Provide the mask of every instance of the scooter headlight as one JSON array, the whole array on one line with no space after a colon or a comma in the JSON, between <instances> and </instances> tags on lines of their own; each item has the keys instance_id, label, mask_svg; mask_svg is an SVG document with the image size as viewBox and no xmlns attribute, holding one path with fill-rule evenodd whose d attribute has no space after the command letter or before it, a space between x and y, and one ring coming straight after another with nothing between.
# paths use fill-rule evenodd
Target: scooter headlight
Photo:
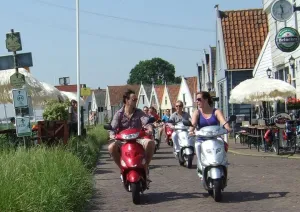
<instances>
[{"instance_id":1,"label":"scooter headlight","mask_svg":"<svg viewBox=\"0 0 300 212\"><path fill-rule=\"evenodd\" d=\"M134 134L124 135L121 137L125 140L132 140L138 138L139 134L140 133L132 133Z\"/></svg>"},{"instance_id":2,"label":"scooter headlight","mask_svg":"<svg viewBox=\"0 0 300 212\"><path fill-rule=\"evenodd\" d=\"M212 153L211 149L206 149L206 153L211 154Z\"/></svg>"},{"instance_id":3,"label":"scooter headlight","mask_svg":"<svg viewBox=\"0 0 300 212\"><path fill-rule=\"evenodd\" d=\"M126 167L127 167L125 161L123 160L121 160L121 166Z\"/></svg>"}]
</instances>

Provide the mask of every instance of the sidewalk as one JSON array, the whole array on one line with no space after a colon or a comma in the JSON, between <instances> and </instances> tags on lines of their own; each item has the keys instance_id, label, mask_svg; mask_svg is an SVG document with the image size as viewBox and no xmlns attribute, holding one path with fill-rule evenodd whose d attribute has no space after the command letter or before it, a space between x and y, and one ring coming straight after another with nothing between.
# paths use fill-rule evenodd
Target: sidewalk
<instances>
[{"instance_id":1,"label":"sidewalk","mask_svg":"<svg viewBox=\"0 0 300 212\"><path fill-rule=\"evenodd\" d=\"M248 156L259 157L273 157L291 159L300 159L300 154L298 153L297 155L297 153L293 155L288 154L284 155L278 155L272 152L265 152L259 151L254 147L251 148L253 149L249 149L247 145L241 145L238 139L236 145L234 139L229 139L229 147L228 152L229 152L233 154Z\"/></svg>"}]
</instances>

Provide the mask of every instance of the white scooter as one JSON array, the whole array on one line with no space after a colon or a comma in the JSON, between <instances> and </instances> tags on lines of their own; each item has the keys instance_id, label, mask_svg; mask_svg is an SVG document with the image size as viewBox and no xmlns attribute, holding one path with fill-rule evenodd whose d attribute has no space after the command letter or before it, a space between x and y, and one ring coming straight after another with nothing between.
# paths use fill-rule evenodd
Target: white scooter
<instances>
[{"instance_id":1,"label":"white scooter","mask_svg":"<svg viewBox=\"0 0 300 212\"><path fill-rule=\"evenodd\" d=\"M225 123L223 126L210 126L204 127L195 133L196 135L195 149L197 157L197 173L202 182L204 189L208 191L209 194L213 196L214 200L217 202L221 201L222 196L222 192L227 185L228 167L228 162L227 155L228 145L220 136L229 133L224 127ZM236 116L232 115L227 123L231 122L236 120ZM191 122L184 120L183 123L186 126L192 126Z\"/></svg>"},{"instance_id":2,"label":"white scooter","mask_svg":"<svg viewBox=\"0 0 300 212\"><path fill-rule=\"evenodd\" d=\"M173 124L172 129L177 132L178 136L178 141L180 149L178 156L176 158L178 157L179 164L182 166L185 164L188 169L192 168L192 162L194 157L195 151L194 152L195 139L193 136L189 136L188 133L188 131L189 127L185 126L182 121L175 124L170 120L171 121L167 122Z\"/></svg>"}]
</instances>

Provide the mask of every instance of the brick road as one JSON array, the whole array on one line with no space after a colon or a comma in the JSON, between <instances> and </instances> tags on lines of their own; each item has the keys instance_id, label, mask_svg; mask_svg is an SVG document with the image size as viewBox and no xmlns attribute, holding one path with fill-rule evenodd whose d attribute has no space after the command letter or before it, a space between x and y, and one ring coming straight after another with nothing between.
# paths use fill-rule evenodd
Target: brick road
<instances>
[{"instance_id":1,"label":"brick road","mask_svg":"<svg viewBox=\"0 0 300 212\"><path fill-rule=\"evenodd\" d=\"M240 212L245 211L279 211L299 211L300 203L300 161L291 159L250 157L229 154L229 180L228 185L223 194L223 199L221 203L216 203L207 193L202 187L196 173L195 167L190 170L184 167L180 167L178 163L172 155L171 148L162 143L162 147L158 152L152 162L150 172L150 177L153 182L150 185L150 189L146 191L142 197L142 206L137 206L132 203L131 194L125 191L121 183L119 176L119 172L104 147L95 175L95 194L87 211L144 211L142 212L153 211L157 212L178 211L191 212L198 211L211 211L215 212L236 211Z\"/></svg>"}]
</instances>

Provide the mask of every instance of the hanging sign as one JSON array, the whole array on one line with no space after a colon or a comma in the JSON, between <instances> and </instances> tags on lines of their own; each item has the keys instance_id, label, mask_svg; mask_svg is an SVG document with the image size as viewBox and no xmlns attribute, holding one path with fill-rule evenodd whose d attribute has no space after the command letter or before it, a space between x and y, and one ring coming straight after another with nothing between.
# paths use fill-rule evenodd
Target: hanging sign
<instances>
[{"instance_id":1,"label":"hanging sign","mask_svg":"<svg viewBox=\"0 0 300 212\"><path fill-rule=\"evenodd\" d=\"M278 33L276 35L275 42L277 47L283 52L292 52L296 50L299 46L300 41L300 37L298 32L296 29L289 27L285 27L281 29L280 29Z\"/></svg>"}]
</instances>

